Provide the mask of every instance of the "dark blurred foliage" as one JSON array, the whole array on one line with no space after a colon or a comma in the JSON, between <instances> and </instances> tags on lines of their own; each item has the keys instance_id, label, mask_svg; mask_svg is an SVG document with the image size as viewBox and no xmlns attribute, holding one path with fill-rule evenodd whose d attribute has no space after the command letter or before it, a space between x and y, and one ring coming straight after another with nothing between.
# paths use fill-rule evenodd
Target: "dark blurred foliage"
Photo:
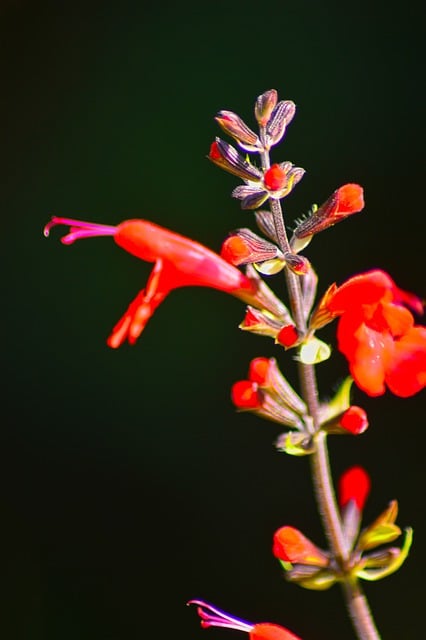
<instances>
[{"instance_id":1,"label":"dark blurred foliage","mask_svg":"<svg viewBox=\"0 0 426 640\"><path fill-rule=\"evenodd\" d=\"M0 4L1 199L3 276L3 412L0 453L0 582L5 590L0 603L0 636L8 640L123 640L139 638L232 638L228 630L201 630L195 611L184 607L190 597L204 598L248 621L270 620L287 626L307 640L352 638L339 588L319 594L286 583L271 553L272 533L282 524L294 524L321 545L324 539L311 490L308 461L279 455L272 446L280 428L250 415L235 414L228 393L233 381L245 377L251 357L275 354L292 377L294 364L269 341L238 331L243 305L212 290L186 289L173 293L158 310L137 345L112 351L104 344L109 331L148 276L151 267L122 252L109 238L89 240L65 248L56 232L46 241L41 230L52 214L112 224L131 217L144 217L193 237L217 250L229 230L253 224L253 216L229 196L237 181L205 160L211 141L219 132L213 118L219 109L233 109L253 125L253 100L263 91L276 87L281 98L295 100L298 112L273 160L289 160L306 169L306 176L285 202L288 224L345 182L360 182L365 188L366 210L317 237L307 252L319 275L320 290L359 271L378 266L390 272L400 286L426 296L424 273L424 118L421 2L406 2L403 7L383 2L217 2L59 2L12 0ZM400 501L399 524L415 528L414 550L399 574L365 588L385 639L417 639L424 629L423 601L426 531L424 519L424 393L406 401L387 395L374 400L355 390L353 400L367 409L372 427L360 438L336 438L330 442L335 476L351 464L363 464L372 475L373 487L364 518L371 521L393 497ZM321 396L328 397L347 371L338 353L318 368ZM334 328L322 335L333 341Z\"/></svg>"}]
</instances>

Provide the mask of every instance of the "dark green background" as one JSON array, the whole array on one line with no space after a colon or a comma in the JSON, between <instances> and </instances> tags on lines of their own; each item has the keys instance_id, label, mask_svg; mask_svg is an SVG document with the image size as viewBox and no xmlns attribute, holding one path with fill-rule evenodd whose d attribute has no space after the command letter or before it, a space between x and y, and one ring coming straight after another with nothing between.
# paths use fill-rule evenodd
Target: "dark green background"
<instances>
[{"instance_id":1,"label":"dark green background","mask_svg":"<svg viewBox=\"0 0 426 640\"><path fill-rule=\"evenodd\" d=\"M228 396L232 382L245 376L251 357L275 354L292 377L292 362L269 341L237 330L244 310L239 301L208 289L186 289L172 294L159 309L136 346L110 350L104 339L145 280L151 268L120 250L110 239L95 239L64 248L56 232L46 241L41 230L52 214L114 224L131 217L143 217L191 236L217 250L229 230L254 223L229 194L238 181L211 165L205 157L218 129L213 118L219 108L236 110L252 125L255 96L272 87L297 104L297 114L274 161L290 160L306 169L306 176L286 202L289 223L346 182L357 181L365 187L366 208L361 214L319 236L306 253L319 273L321 293L333 281L376 266L389 271L401 286L426 296L424 273L424 69L421 3L356 2L128 2L9 2L0 2L1 135L2 299L3 408L0 435L0 580L5 592L0 602L0 636L6 640L125 640L139 638L233 638L227 630L201 631L195 610L184 607L189 598L200 597L251 621L271 620L288 626L306 640L352 638L338 587L320 594L286 584L271 551L272 532L282 524L296 525L321 545L324 539L311 492L307 461L278 454L272 446L280 428L250 415L236 414ZM359 438L334 439L330 444L335 474L358 462L372 474L373 488L365 514L368 522L395 497L401 502L398 523L415 527L414 548L404 568L388 580L365 587L385 639L418 639L424 627L424 394L403 401L388 394L373 401L357 390L353 399L369 411L371 429ZM337 354L319 369L321 396L326 397L347 371L343 359Z\"/></svg>"}]
</instances>

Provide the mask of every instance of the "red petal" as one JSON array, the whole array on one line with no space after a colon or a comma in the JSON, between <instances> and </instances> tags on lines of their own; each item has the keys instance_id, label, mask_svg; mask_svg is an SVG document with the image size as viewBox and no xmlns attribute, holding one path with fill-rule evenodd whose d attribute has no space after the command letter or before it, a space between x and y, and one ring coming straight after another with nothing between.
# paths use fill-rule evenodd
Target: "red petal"
<instances>
[{"instance_id":1,"label":"red petal","mask_svg":"<svg viewBox=\"0 0 426 640\"><path fill-rule=\"evenodd\" d=\"M396 395L402 397L410 397L426 387L426 327L417 326L412 328L408 333L394 343L394 347L393 356L386 372L386 382L390 390Z\"/></svg>"}]
</instances>

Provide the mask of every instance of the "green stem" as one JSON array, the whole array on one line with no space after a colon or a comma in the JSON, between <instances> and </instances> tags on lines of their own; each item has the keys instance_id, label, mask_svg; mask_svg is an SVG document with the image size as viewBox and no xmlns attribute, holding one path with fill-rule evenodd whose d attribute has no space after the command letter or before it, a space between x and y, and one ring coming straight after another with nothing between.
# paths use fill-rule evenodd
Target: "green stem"
<instances>
[{"instance_id":1,"label":"green stem","mask_svg":"<svg viewBox=\"0 0 426 640\"><path fill-rule=\"evenodd\" d=\"M344 568L349 559L350 551L346 543L331 474L326 434L320 430L318 388L314 366L298 362L298 371L302 394L312 420L311 434L315 434L316 450L311 456L311 472L318 508L331 551L338 564ZM381 640L375 624L367 600L358 581L348 580L342 583L346 604L354 629L359 640ZM286 267L285 273L290 306L297 328L301 335L306 333L306 320L303 309L302 291L299 277ZM278 243L283 253L291 251L283 217L280 200L270 199L270 206L274 221ZM261 155L262 166L264 170L270 167L269 153L264 151ZM263 130L260 137L263 139Z\"/></svg>"}]
</instances>

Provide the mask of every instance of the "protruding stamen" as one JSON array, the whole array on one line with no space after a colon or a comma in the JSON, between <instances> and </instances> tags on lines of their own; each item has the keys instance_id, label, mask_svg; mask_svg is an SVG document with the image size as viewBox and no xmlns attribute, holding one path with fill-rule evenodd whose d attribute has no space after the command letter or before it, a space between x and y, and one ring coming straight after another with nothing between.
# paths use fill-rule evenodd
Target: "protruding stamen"
<instances>
[{"instance_id":1,"label":"protruding stamen","mask_svg":"<svg viewBox=\"0 0 426 640\"><path fill-rule=\"evenodd\" d=\"M44 228L43 232L45 237L48 237L51 229L55 226L61 225L70 226L70 232L60 239L62 243L68 245L76 241L76 240L89 237L115 235L117 227L113 226L71 219L53 216Z\"/></svg>"},{"instance_id":2,"label":"protruding stamen","mask_svg":"<svg viewBox=\"0 0 426 640\"><path fill-rule=\"evenodd\" d=\"M249 633L253 629L254 625L246 621L233 617L221 610L201 600L189 600L186 605L197 604L197 612L201 619L201 626L204 628L211 626L228 628Z\"/></svg>"}]
</instances>

